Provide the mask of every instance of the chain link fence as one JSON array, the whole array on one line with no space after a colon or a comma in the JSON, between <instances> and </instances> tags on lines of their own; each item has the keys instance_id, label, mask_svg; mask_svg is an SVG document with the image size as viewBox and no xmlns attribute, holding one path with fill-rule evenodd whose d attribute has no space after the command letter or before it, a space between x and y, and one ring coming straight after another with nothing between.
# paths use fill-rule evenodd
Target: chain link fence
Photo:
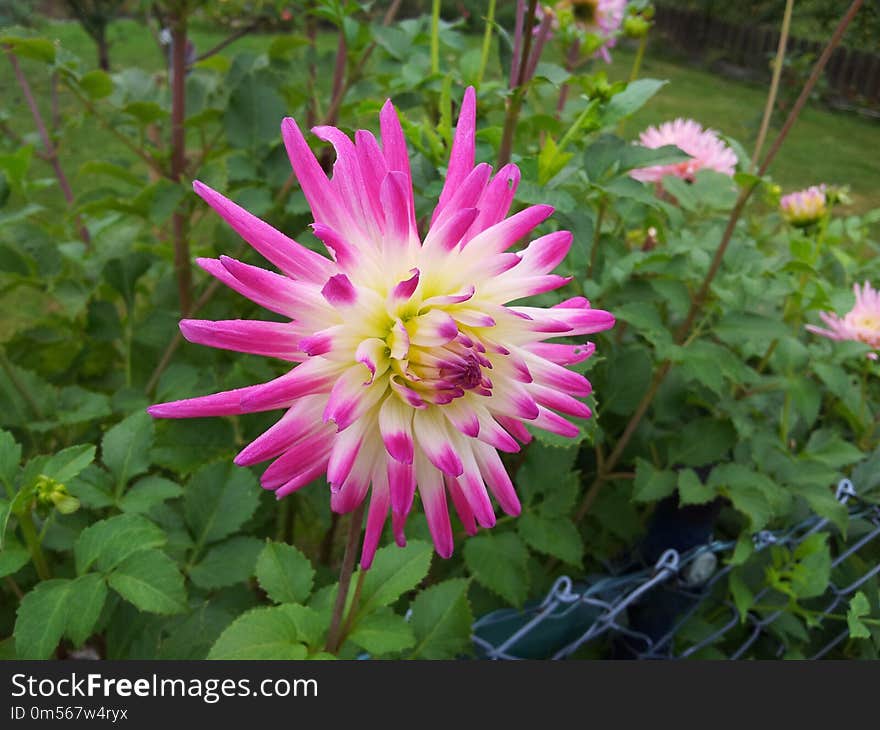
<instances>
[{"instance_id":1,"label":"chain link fence","mask_svg":"<svg viewBox=\"0 0 880 730\"><path fill-rule=\"evenodd\" d=\"M683 553L667 549L652 568L592 578L577 583L567 576L560 577L543 600L526 606L525 610L501 609L479 618L474 624L472 637L478 657L490 659L565 658L579 651L579 655L645 659L679 659L698 656L726 656L730 658L781 658L787 649L785 637L798 630L791 626L792 615L787 611L749 612L743 617L727 596L727 578L733 567L720 559L734 551L734 541L714 541ZM842 479L837 487L836 498L849 508L848 537L832 561L831 582L820 599L822 615L847 607L849 598L880 572L880 563L850 559L873 543L880 545L880 506L862 501L849 479ZM755 550L759 552L776 545L794 549L815 532L837 532L829 520L814 515L785 532L762 531L753 536ZM845 622L841 631L821 631L810 637L808 658L823 658L850 636ZM772 592L767 586L754 595L755 604ZM713 615L710 623L701 618L708 609ZM723 642L727 651L718 651Z\"/></svg>"}]
</instances>

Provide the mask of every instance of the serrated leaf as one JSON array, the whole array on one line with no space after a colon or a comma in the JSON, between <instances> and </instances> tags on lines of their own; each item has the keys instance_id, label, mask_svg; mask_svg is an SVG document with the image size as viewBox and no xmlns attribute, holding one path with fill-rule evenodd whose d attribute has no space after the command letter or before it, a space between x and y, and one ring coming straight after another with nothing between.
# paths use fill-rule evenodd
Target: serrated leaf
<instances>
[{"instance_id":1,"label":"serrated leaf","mask_svg":"<svg viewBox=\"0 0 880 730\"><path fill-rule=\"evenodd\" d=\"M584 550L582 538L576 527L569 519L561 518L551 518L529 512L522 515L516 524L519 534L531 548L538 551L557 558L570 565L580 567Z\"/></svg>"},{"instance_id":2,"label":"serrated leaf","mask_svg":"<svg viewBox=\"0 0 880 730\"><path fill-rule=\"evenodd\" d=\"M95 458L95 447L91 445L78 445L70 447L50 456L42 455L29 460L25 467L23 480L25 485L41 474L45 475L63 484L67 483L85 469Z\"/></svg>"},{"instance_id":3,"label":"serrated leaf","mask_svg":"<svg viewBox=\"0 0 880 730\"><path fill-rule=\"evenodd\" d=\"M73 580L69 586L68 598L71 608L67 621L66 633L75 646L79 647L86 641L93 632L102 610L108 593L107 585L102 576L96 573L90 573Z\"/></svg>"},{"instance_id":4,"label":"serrated leaf","mask_svg":"<svg viewBox=\"0 0 880 730\"><path fill-rule=\"evenodd\" d=\"M365 576L361 593L359 615L367 615L380 607L392 604L404 593L417 587L427 574L430 567L433 550L432 545L423 541L413 540L408 543L406 547L400 548L395 545L389 545L378 550L371 567Z\"/></svg>"},{"instance_id":5,"label":"serrated leaf","mask_svg":"<svg viewBox=\"0 0 880 730\"><path fill-rule=\"evenodd\" d=\"M303 628L303 613L310 610L300 606L290 604L267 608L259 608L251 610L237 618L220 636L208 654L208 659L243 660L298 660L305 659L309 653L305 642L313 637L304 636Z\"/></svg>"},{"instance_id":6,"label":"serrated leaf","mask_svg":"<svg viewBox=\"0 0 880 730\"><path fill-rule=\"evenodd\" d=\"M399 652L412 647L415 643L415 637L412 626L386 606L376 611L358 619L348 639L374 656Z\"/></svg>"},{"instance_id":7,"label":"serrated leaf","mask_svg":"<svg viewBox=\"0 0 880 730\"><path fill-rule=\"evenodd\" d=\"M495 535L490 533L469 538L464 547L465 563L477 581L515 606L522 605L528 595L527 567L528 551L520 538L511 532Z\"/></svg>"},{"instance_id":8,"label":"serrated leaf","mask_svg":"<svg viewBox=\"0 0 880 730\"><path fill-rule=\"evenodd\" d=\"M409 658L436 659L448 659L470 651L471 643L470 637L473 619L467 596L468 582L463 579L453 579L433 586L421 592L413 602L411 622L417 643Z\"/></svg>"},{"instance_id":9,"label":"serrated leaf","mask_svg":"<svg viewBox=\"0 0 880 730\"><path fill-rule=\"evenodd\" d=\"M728 422L709 418L701 418L689 422L676 434L675 439L670 447L669 458L670 463L686 466L702 466L721 459L725 457L735 443L736 439L735 431Z\"/></svg>"},{"instance_id":10,"label":"serrated leaf","mask_svg":"<svg viewBox=\"0 0 880 730\"><path fill-rule=\"evenodd\" d=\"M866 639L871 637L871 632L867 625L861 619L863 617L870 614L870 605L868 600L864 593L860 591L851 598L848 609L846 618L851 638L859 638Z\"/></svg>"},{"instance_id":11,"label":"serrated leaf","mask_svg":"<svg viewBox=\"0 0 880 730\"><path fill-rule=\"evenodd\" d=\"M119 564L108 577L108 584L126 600L141 610L153 613L168 614L180 613L186 610L186 595L183 577L174 561L163 552L151 549L135 552Z\"/></svg>"},{"instance_id":12,"label":"serrated leaf","mask_svg":"<svg viewBox=\"0 0 880 730\"><path fill-rule=\"evenodd\" d=\"M716 495L715 491L710 486L704 485L693 469L683 469L678 476L678 484L679 500L681 505L694 504L703 504L712 500Z\"/></svg>"},{"instance_id":13,"label":"serrated leaf","mask_svg":"<svg viewBox=\"0 0 880 730\"><path fill-rule=\"evenodd\" d=\"M28 563L30 556L27 550L14 539L8 539L0 547L0 577L4 577L15 573ZM0 506L0 525L4 517L2 506Z\"/></svg>"},{"instance_id":14,"label":"serrated leaf","mask_svg":"<svg viewBox=\"0 0 880 730\"><path fill-rule=\"evenodd\" d=\"M144 517L134 514L122 514L93 524L83 530L78 537L74 546L74 551L77 573L82 574L89 570L93 564L97 564L98 569L105 572L109 571L129 556L139 551L161 547L166 541L166 535L159 527Z\"/></svg>"},{"instance_id":15,"label":"serrated leaf","mask_svg":"<svg viewBox=\"0 0 880 730\"><path fill-rule=\"evenodd\" d=\"M120 510L131 513L147 513L152 507L169 499L177 498L183 494L183 487L168 479L153 475L142 478L123 495L119 503Z\"/></svg>"},{"instance_id":16,"label":"serrated leaf","mask_svg":"<svg viewBox=\"0 0 880 730\"><path fill-rule=\"evenodd\" d=\"M259 584L272 600L278 603L304 603L311 593L315 572L309 560L294 546L270 541L260 552L256 565L256 574Z\"/></svg>"},{"instance_id":17,"label":"serrated leaf","mask_svg":"<svg viewBox=\"0 0 880 730\"><path fill-rule=\"evenodd\" d=\"M147 413L135 412L108 431L102 441L102 461L114 476L118 485L124 485L133 477L147 470L150 464L149 453L153 441L154 431L153 420Z\"/></svg>"},{"instance_id":18,"label":"serrated leaf","mask_svg":"<svg viewBox=\"0 0 880 730\"><path fill-rule=\"evenodd\" d=\"M17 618L14 631L17 656L22 659L47 659L55 649L60 641L65 629L69 607L67 599L70 581L63 579L55 579L41 582L21 600L17 613Z\"/></svg>"},{"instance_id":19,"label":"serrated leaf","mask_svg":"<svg viewBox=\"0 0 880 730\"><path fill-rule=\"evenodd\" d=\"M4 430L0 429L0 481L11 488L14 483L21 459L22 449L21 445L17 443L11 433Z\"/></svg>"},{"instance_id":20,"label":"serrated leaf","mask_svg":"<svg viewBox=\"0 0 880 730\"><path fill-rule=\"evenodd\" d=\"M214 589L232 585L246 581L255 574L258 557L265 544L257 538L248 536L236 536L213 546L201 561L190 569L189 577L196 586L205 589Z\"/></svg>"},{"instance_id":21,"label":"serrated leaf","mask_svg":"<svg viewBox=\"0 0 880 730\"><path fill-rule=\"evenodd\" d=\"M642 458L636 458L636 477L634 483L633 499L640 502L657 501L671 494L676 486L676 475L670 471L659 470Z\"/></svg>"},{"instance_id":22,"label":"serrated leaf","mask_svg":"<svg viewBox=\"0 0 880 730\"><path fill-rule=\"evenodd\" d=\"M191 478L184 492L184 510L187 523L197 544L203 545L218 541L235 532L256 510L260 492L255 478L251 472L227 463L215 463L201 468Z\"/></svg>"}]
</instances>

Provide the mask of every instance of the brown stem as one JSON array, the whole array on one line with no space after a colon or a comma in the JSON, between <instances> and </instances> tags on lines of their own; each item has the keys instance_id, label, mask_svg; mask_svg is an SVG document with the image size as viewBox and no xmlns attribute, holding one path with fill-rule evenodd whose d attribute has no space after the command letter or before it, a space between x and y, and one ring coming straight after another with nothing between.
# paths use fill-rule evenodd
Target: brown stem
<instances>
[{"instance_id":1,"label":"brown stem","mask_svg":"<svg viewBox=\"0 0 880 730\"><path fill-rule=\"evenodd\" d=\"M47 159L52 167L68 207L74 207L75 200L71 187L58 159L57 150L53 144L29 83L21 68L17 58L9 49L4 49L12 67L18 84L24 96L43 144ZM88 245L90 241L90 234L79 216L75 214L74 219L79 230L81 240Z\"/></svg>"},{"instance_id":2,"label":"brown stem","mask_svg":"<svg viewBox=\"0 0 880 730\"><path fill-rule=\"evenodd\" d=\"M5 581L7 585L17 598L20 602L23 599L24 595L19 586L11 576L6 576Z\"/></svg>"},{"instance_id":3,"label":"brown stem","mask_svg":"<svg viewBox=\"0 0 880 730\"><path fill-rule=\"evenodd\" d=\"M580 521L589 511L609 473L613 470L651 404L672 365L671 361L665 360L660 364L648 389L641 400L601 471L597 475L581 503L576 514L576 521ZM763 176L778 152L809 97L828 61L864 0L854 0L840 21L826 47L816 63L786 121L773 143L758 171L757 177ZM753 183L743 189L732 211L710 267L684 321L675 333L675 343L679 345L686 340L695 319L705 303L712 281L717 273L738 221L746 203L757 185Z\"/></svg>"},{"instance_id":4,"label":"brown stem","mask_svg":"<svg viewBox=\"0 0 880 730\"><path fill-rule=\"evenodd\" d=\"M337 593L325 648L327 652L334 653L338 652L341 635L343 613L347 600L351 580L356 560L358 544L360 539L365 504L363 501L351 514L348 537L340 573Z\"/></svg>"},{"instance_id":5,"label":"brown stem","mask_svg":"<svg viewBox=\"0 0 880 730\"><path fill-rule=\"evenodd\" d=\"M254 22L234 32L207 51L199 55L195 58L194 63L201 61L218 53L237 40L250 33L259 26L259 22Z\"/></svg>"},{"instance_id":6,"label":"brown stem","mask_svg":"<svg viewBox=\"0 0 880 730\"><path fill-rule=\"evenodd\" d=\"M172 46L171 83L172 100L171 119L171 179L180 184L186 167L185 144L185 87L187 32L187 22L186 7L180 7L172 18L171 26ZM178 287L178 294L181 313L185 316L190 311L192 302L192 280L189 245L187 234L187 222L185 212L179 209L172 215L172 230L174 250L174 264Z\"/></svg>"},{"instance_id":7,"label":"brown stem","mask_svg":"<svg viewBox=\"0 0 880 730\"><path fill-rule=\"evenodd\" d=\"M580 53L580 41L575 39L570 47L566 57L565 69L570 73L574 70ZM568 99L570 86L568 82L561 86L556 112L556 118L560 120Z\"/></svg>"},{"instance_id":8,"label":"brown stem","mask_svg":"<svg viewBox=\"0 0 880 730\"><path fill-rule=\"evenodd\" d=\"M525 19L523 34L523 45L519 60L515 66L517 70L516 81L513 92L508 104L497 163L499 168L510 161L516 128L523 101L524 93L523 85L528 81L527 72L532 41L532 33L537 5L537 0L529 0L529 5Z\"/></svg>"}]
</instances>

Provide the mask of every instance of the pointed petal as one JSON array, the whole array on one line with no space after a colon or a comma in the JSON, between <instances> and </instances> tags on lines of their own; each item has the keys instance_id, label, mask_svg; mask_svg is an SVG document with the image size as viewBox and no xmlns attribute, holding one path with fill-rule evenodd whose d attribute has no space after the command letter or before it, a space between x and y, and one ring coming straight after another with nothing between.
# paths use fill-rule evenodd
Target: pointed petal
<instances>
[{"instance_id":1,"label":"pointed petal","mask_svg":"<svg viewBox=\"0 0 880 730\"><path fill-rule=\"evenodd\" d=\"M305 360L297 345L299 336L293 323L246 320L226 320L216 321L183 319L179 324L183 336L190 342L227 350L273 357L295 362Z\"/></svg>"},{"instance_id":2,"label":"pointed petal","mask_svg":"<svg viewBox=\"0 0 880 730\"><path fill-rule=\"evenodd\" d=\"M220 214L235 231L256 250L288 276L316 282L324 279L332 273L334 268L332 262L320 255L302 246L198 180L193 185L195 192Z\"/></svg>"},{"instance_id":3,"label":"pointed petal","mask_svg":"<svg viewBox=\"0 0 880 730\"><path fill-rule=\"evenodd\" d=\"M474 167L475 155L476 109L476 94L473 87L467 87L463 98L455 131L445 183L440 195L438 204L432 217L432 221L440 214L457 189Z\"/></svg>"},{"instance_id":4,"label":"pointed petal","mask_svg":"<svg viewBox=\"0 0 880 730\"><path fill-rule=\"evenodd\" d=\"M402 402L394 395L390 395L385 400L379 410L378 419L379 430L387 452L397 461L407 464L411 464L413 460L414 446L412 431L413 409Z\"/></svg>"},{"instance_id":5,"label":"pointed petal","mask_svg":"<svg viewBox=\"0 0 880 730\"><path fill-rule=\"evenodd\" d=\"M445 489L441 472L434 468L422 457L417 457L416 462L416 475L419 492L425 513L428 525L437 553L444 558L451 557L453 550L453 537L446 499Z\"/></svg>"},{"instance_id":6,"label":"pointed petal","mask_svg":"<svg viewBox=\"0 0 880 730\"><path fill-rule=\"evenodd\" d=\"M271 427L238 453L233 462L240 466L250 466L278 456L299 440L323 428L319 418L323 407L323 399L319 396L307 396L300 399Z\"/></svg>"},{"instance_id":7,"label":"pointed petal","mask_svg":"<svg viewBox=\"0 0 880 730\"><path fill-rule=\"evenodd\" d=\"M413 419L414 432L419 448L436 468L454 477L459 476L463 471L463 466L461 460L455 450L443 417L437 412L435 407L414 412Z\"/></svg>"},{"instance_id":8,"label":"pointed petal","mask_svg":"<svg viewBox=\"0 0 880 730\"><path fill-rule=\"evenodd\" d=\"M368 570L372 564L387 517L390 504L390 493L386 474L383 468L378 468L373 472L370 502L367 514L365 531L360 563L361 570Z\"/></svg>"}]
</instances>

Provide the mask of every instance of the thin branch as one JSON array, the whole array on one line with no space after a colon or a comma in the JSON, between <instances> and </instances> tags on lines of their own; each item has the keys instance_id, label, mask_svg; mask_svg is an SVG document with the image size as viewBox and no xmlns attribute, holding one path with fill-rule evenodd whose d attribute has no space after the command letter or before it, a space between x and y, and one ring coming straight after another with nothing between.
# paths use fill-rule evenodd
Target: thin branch
<instances>
[{"instance_id":1,"label":"thin branch","mask_svg":"<svg viewBox=\"0 0 880 730\"><path fill-rule=\"evenodd\" d=\"M199 55L194 59L194 63L204 60L218 53L237 40L250 33L259 27L260 23L257 21L234 32L207 51Z\"/></svg>"},{"instance_id":2,"label":"thin branch","mask_svg":"<svg viewBox=\"0 0 880 730\"><path fill-rule=\"evenodd\" d=\"M786 3L777 51L775 58L771 82L761 124L752 159L752 169L757 167L769 127L778 92L779 84L786 53L786 49L789 33L794 0L786 0Z\"/></svg>"},{"instance_id":3,"label":"thin branch","mask_svg":"<svg viewBox=\"0 0 880 730\"><path fill-rule=\"evenodd\" d=\"M56 149L52 142L47 128L29 83L21 68L17 58L7 47L4 49L12 67L18 84L22 91L43 144L47 160L52 167L67 205L72 209L75 205L75 199L69 181L61 166ZM74 219L79 229L80 238L87 246L90 242L90 234L79 216L75 214Z\"/></svg>"}]
</instances>

